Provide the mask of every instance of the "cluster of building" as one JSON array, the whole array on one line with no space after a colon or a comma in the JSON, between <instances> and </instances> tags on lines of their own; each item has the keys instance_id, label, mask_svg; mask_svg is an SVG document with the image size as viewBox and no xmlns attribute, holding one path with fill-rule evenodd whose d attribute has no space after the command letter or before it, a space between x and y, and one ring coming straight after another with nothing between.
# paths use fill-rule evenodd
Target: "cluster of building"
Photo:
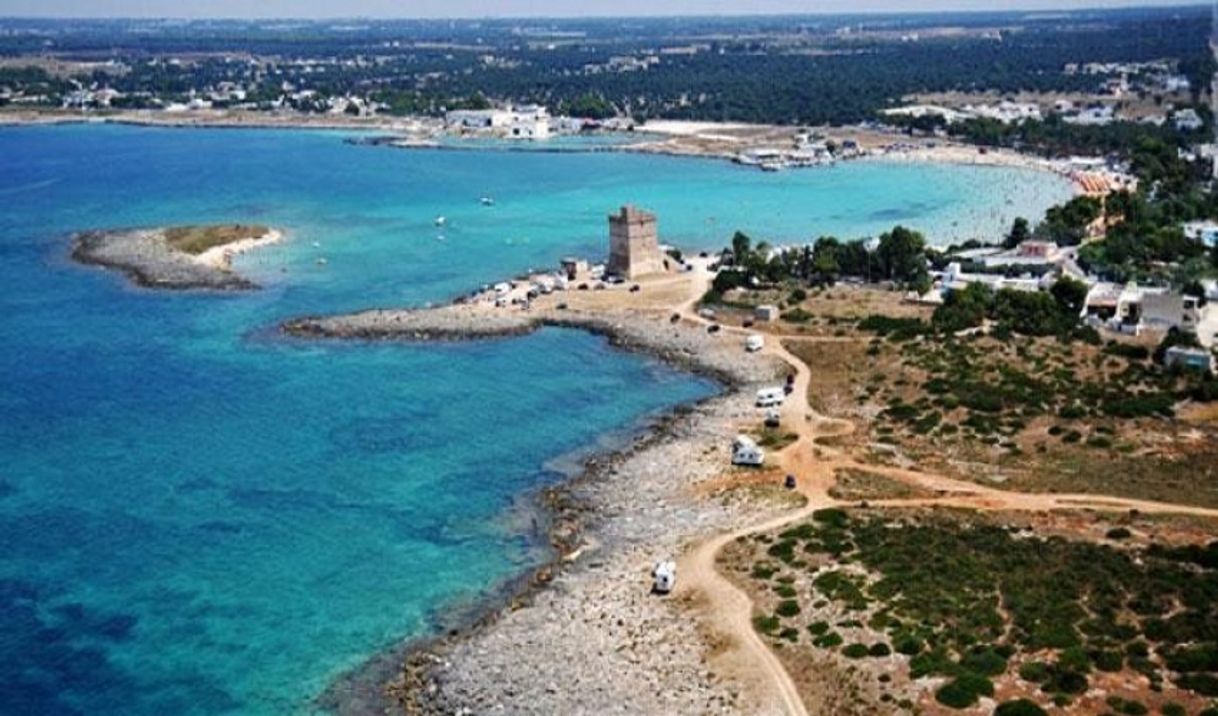
<instances>
[{"instance_id":1,"label":"cluster of building","mask_svg":"<svg viewBox=\"0 0 1218 716\"><path fill-rule=\"evenodd\" d=\"M552 119L545 107L538 105L523 105L517 107L451 110L445 114L445 125L449 131L458 133L475 132L491 134L513 138L538 140L550 137L552 132Z\"/></svg>"},{"instance_id":2,"label":"cluster of building","mask_svg":"<svg viewBox=\"0 0 1218 716\"><path fill-rule=\"evenodd\" d=\"M593 75L607 73L619 73L647 71L659 65L661 61L660 55L648 53L640 56L630 55L613 56L603 63L589 63L584 65L583 70L584 75Z\"/></svg>"},{"instance_id":3,"label":"cluster of building","mask_svg":"<svg viewBox=\"0 0 1218 716\"><path fill-rule=\"evenodd\" d=\"M1188 77L1179 73L1172 62L1164 60L1145 62L1076 63L1065 64L1062 73L1069 76L1078 74L1104 77L1100 88L1117 98L1137 91L1154 93L1175 94L1188 93L1191 89L1191 83Z\"/></svg>"},{"instance_id":4,"label":"cluster of building","mask_svg":"<svg viewBox=\"0 0 1218 716\"><path fill-rule=\"evenodd\" d=\"M797 168L830 165L839 159L849 158L861 154L861 149L855 141L849 140L836 144L810 132L798 132L795 136L793 144L787 147L755 147L739 152L732 161L747 166L755 166L765 171L777 171L787 168Z\"/></svg>"},{"instance_id":5,"label":"cluster of building","mask_svg":"<svg viewBox=\"0 0 1218 716\"><path fill-rule=\"evenodd\" d=\"M951 291L961 290L971 284L980 283L992 288L1031 291L1048 290L1062 275L1088 284L1088 292L1079 318L1087 325L1118 334L1138 336L1144 333L1159 337L1172 329L1196 335L1204 349L1178 349L1171 359L1210 369L1211 351L1218 339L1218 283L1211 281L1203 283L1206 297L1199 297L1161 287L1105 282L1090 277L1076 264L1077 249L1043 241L1025 241L1013 249L1005 250L991 247L959 252L943 271L931 272L936 282L935 289L924 299L936 302ZM1218 236L1218 223L1205 227L1214 236Z\"/></svg>"}]
</instances>

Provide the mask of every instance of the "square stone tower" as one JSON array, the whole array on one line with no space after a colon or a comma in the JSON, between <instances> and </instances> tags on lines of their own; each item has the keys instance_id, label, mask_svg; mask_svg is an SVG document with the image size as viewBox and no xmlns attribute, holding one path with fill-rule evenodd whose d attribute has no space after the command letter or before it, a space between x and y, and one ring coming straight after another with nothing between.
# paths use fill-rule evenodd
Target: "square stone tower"
<instances>
[{"instance_id":1,"label":"square stone tower","mask_svg":"<svg viewBox=\"0 0 1218 716\"><path fill-rule=\"evenodd\" d=\"M607 272L632 280L643 275L665 272L665 262L658 243L657 220L654 215L628 205L622 207L618 213L609 215L610 235L610 252Z\"/></svg>"}]
</instances>

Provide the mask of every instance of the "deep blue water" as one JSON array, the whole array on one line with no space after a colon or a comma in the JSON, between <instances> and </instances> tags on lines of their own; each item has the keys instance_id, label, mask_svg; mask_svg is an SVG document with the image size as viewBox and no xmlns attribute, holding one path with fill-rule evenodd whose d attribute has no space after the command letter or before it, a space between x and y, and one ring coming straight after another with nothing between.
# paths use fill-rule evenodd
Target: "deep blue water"
<instances>
[{"instance_id":1,"label":"deep blue water","mask_svg":"<svg viewBox=\"0 0 1218 716\"><path fill-rule=\"evenodd\" d=\"M330 680L399 639L428 633L447 604L474 599L544 556L517 501L557 477L546 462L674 405L710 395L716 387L646 359L612 351L601 338L552 329L522 339L430 346L296 342L275 336L275 323L293 315L444 300L478 285L569 254L603 252L604 214L627 200L659 210L664 239L691 248L719 246L737 226L774 240L877 231L899 221L941 232L994 229L1012 208L1034 215L1064 195L1064 186L1011 170L870 164L776 176L711 162L627 155L409 151L351 146L337 133L73 126L0 129L0 546L0 714L304 713ZM69 232L88 228L210 222L262 222L286 228L289 241L238 261L266 290L246 295L168 294L132 288L117 274L67 261ZM442 233L432 223L440 213L450 220ZM496 207L479 206L481 195L495 196Z\"/></svg>"}]
</instances>

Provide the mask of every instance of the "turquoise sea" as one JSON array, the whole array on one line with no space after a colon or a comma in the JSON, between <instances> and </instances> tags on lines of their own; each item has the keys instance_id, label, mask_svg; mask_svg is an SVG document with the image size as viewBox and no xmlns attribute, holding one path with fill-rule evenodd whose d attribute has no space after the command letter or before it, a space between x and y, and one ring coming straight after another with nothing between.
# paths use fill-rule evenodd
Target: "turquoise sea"
<instances>
[{"instance_id":1,"label":"turquoise sea","mask_svg":"<svg viewBox=\"0 0 1218 716\"><path fill-rule=\"evenodd\" d=\"M0 129L0 559L0 714L273 714L310 712L315 697L336 677L403 638L429 634L452 605L473 601L546 556L522 506L539 487L561 478L546 464L609 433L635 430L646 417L715 392L714 384L608 348L602 338L552 329L521 339L433 346L299 342L278 337L273 327L288 316L445 300L486 282L572 254L603 253L606 213L627 201L658 211L664 240L693 249L722 246L736 227L778 243L830 233L853 237L906 223L941 239L997 230L1019 212L1033 217L1069 194L1064 182L1018 170L868 163L775 175L709 161L621 154L410 151L347 144L340 133L255 130L188 130L78 125ZM158 293L131 287L119 274L73 265L67 258L69 233L88 228L234 221L267 223L287 229L289 240L238 261L266 290L248 294Z\"/></svg>"}]
</instances>

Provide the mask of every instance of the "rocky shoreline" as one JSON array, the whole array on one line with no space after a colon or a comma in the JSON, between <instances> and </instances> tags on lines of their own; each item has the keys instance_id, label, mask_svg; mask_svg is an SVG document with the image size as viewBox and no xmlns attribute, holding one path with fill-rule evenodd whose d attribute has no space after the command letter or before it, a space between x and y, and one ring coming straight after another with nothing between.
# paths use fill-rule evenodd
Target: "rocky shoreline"
<instances>
[{"instance_id":1,"label":"rocky shoreline","mask_svg":"<svg viewBox=\"0 0 1218 716\"><path fill-rule=\"evenodd\" d=\"M200 289L228 291L252 290L259 288L257 284L233 272L224 258L217 260L214 252L223 247L216 247L200 255L193 255L176 249L167 241L165 228L87 231L74 235L70 257L81 264L98 266L123 272L137 285L149 288L176 290ZM278 232L273 232L260 239L246 239L243 246L231 250L238 251L278 240Z\"/></svg>"},{"instance_id":2,"label":"rocky shoreline","mask_svg":"<svg viewBox=\"0 0 1218 716\"><path fill-rule=\"evenodd\" d=\"M706 658L715 651L714 637L700 632L690 613L698 606L677 598L651 596L649 570L656 559L674 557L693 540L734 528L779 505L699 496L699 486L717 478L727 469L731 427L753 416L752 400L742 388L775 379L784 369L779 361L745 353L735 342L722 341L701 326L672 321L665 316L627 310L594 312L552 308L496 311L460 303L433 309L368 311L353 315L296 319L281 326L286 334L302 337L368 340L471 340L520 335L544 326L572 327L605 335L614 346L652 355L686 369L711 376L736 390L672 412L624 448L587 459L581 474L543 492L542 505L548 516L548 537L557 555L467 624L433 640L408 645L400 674L385 689L395 707L412 714L649 712L654 713L729 713L749 709L737 684L716 674ZM402 650L396 650L339 683L327 696L324 704L342 714L361 714L379 710L369 703L368 688Z\"/></svg>"},{"instance_id":3,"label":"rocky shoreline","mask_svg":"<svg viewBox=\"0 0 1218 716\"><path fill-rule=\"evenodd\" d=\"M782 366L775 362L767 362L745 354L738 346L715 339L699 327L666 321L656 317L623 310L612 312L595 312L576 310L546 310L493 313L459 304L430 309L374 310L341 316L305 317L291 320L280 326L283 332L294 337L369 340L438 341L482 340L525 335L543 327L573 328L604 336L617 348L646 354L693 373L711 377L730 387L776 379Z\"/></svg>"}]
</instances>

